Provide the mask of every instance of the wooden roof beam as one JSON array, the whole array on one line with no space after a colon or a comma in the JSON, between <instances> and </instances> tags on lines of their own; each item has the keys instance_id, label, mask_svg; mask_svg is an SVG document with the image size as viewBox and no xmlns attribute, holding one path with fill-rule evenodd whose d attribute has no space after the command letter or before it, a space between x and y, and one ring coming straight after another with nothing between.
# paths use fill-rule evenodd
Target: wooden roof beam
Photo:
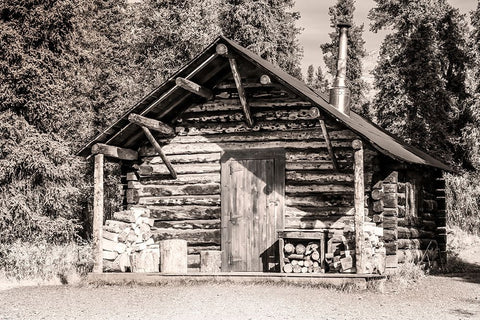
<instances>
[{"instance_id":1,"label":"wooden roof beam","mask_svg":"<svg viewBox=\"0 0 480 320\"><path fill-rule=\"evenodd\" d=\"M158 120L149 118L136 114L133 113L128 116L128 119L130 122L149 129L159 132L164 135L167 136L173 136L176 134L175 133L174 129L170 126Z\"/></svg>"},{"instance_id":2,"label":"wooden roof beam","mask_svg":"<svg viewBox=\"0 0 480 320\"><path fill-rule=\"evenodd\" d=\"M123 148L100 143L97 143L91 147L91 153L94 155L101 154L109 157L118 159L123 160L133 161L138 159L138 152L134 150L130 149Z\"/></svg>"},{"instance_id":3,"label":"wooden roof beam","mask_svg":"<svg viewBox=\"0 0 480 320\"><path fill-rule=\"evenodd\" d=\"M334 169L338 172L339 170L339 166L335 155L333 149L332 145L326 125L323 119L321 119L321 114L318 108L313 106L310 110L310 111L312 118L317 119L318 119L320 124L321 128L327 147L328 152L333 164Z\"/></svg>"},{"instance_id":4,"label":"wooden roof beam","mask_svg":"<svg viewBox=\"0 0 480 320\"><path fill-rule=\"evenodd\" d=\"M230 66L238 93L241 105L244 112L247 124L251 127L253 126L253 119L251 113L250 108L247 101L245 91L242 83L241 78L236 61L234 58L228 55L228 47L224 44L218 44L216 47L216 52L217 54L228 58Z\"/></svg>"},{"instance_id":5,"label":"wooden roof beam","mask_svg":"<svg viewBox=\"0 0 480 320\"><path fill-rule=\"evenodd\" d=\"M247 101L245 91L241 81L241 78L236 61L234 58L229 58L230 67L234 78L238 93L241 105L245 115L246 121L248 125L248 126L253 127L253 119L251 113L250 108Z\"/></svg>"},{"instance_id":6,"label":"wooden roof beam","mask_svg":"<svg viewBox=\"0 0 480 320\"><path fill-rule=\"evenodd\" d=\"M213 91L209 89L190 80L181 77L177 77L176 80L176 85L188 91L210 100L214 96Z\"/></svg>"},{"instance_id":7,"label":"wooden roof beam","mask_svg":"<svg viewBox=\"0 0 480 320\"><path fill-rule=\"evenodd\" d=\"M150 142L159 155L169 171L173 179L177 179L177 174L168 158L166 156L161 147L154 137L151 132L147 127L143 126L142 127L142 128L147 138Z\"/></svg>"}]
</instances>

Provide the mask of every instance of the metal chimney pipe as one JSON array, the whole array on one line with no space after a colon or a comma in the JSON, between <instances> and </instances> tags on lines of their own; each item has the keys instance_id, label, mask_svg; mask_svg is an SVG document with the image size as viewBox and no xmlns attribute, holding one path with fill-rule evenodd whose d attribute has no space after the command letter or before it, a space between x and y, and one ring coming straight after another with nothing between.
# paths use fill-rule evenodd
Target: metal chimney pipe
<instances>
[{"instance_id":1,"label":"metal chimney pipe","mask_svg":"<svg viewBox=\"0 0 480 320\"><path fill-rule=\"evenodd\" d=\"M333 86L330 90L330 99L329 103L335 107L341 112L347 115L351 114L350 113L350 90L345 86L346 74L347 52L347 32L351 25L352 24L342 22L337 24L337 26L340 30L339 46L337 66L337 70L336 75Z\"/></svg>"}]
</instances>

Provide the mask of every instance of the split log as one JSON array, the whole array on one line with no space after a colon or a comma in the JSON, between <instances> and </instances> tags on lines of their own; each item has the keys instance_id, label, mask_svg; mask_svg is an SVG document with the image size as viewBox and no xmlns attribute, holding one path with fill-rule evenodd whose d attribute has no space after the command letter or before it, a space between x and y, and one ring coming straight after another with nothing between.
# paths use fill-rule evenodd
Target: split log
<instances>
[{"instance_id":1,"label":"split log","mask_svg":"<svg viewBox=\"0 0 480 320\"><path fill-rule=\"evenodd\" d=\"M293 268L293 273L300 273L302 272L302 268L301 266L297 264L298 265L294 265Z\"/></svg>"},{"instance_id":2,"label":"split log","mask_svg":"<svg viewBox=\"0 0 480 320\"><path fill-rule=\"evenodd\" d=\"M118 233L112 232L108 232L110 231L105 230L105 226L102 234L103 238L103 239L107 239L116 242L118 242Z\"/></svg>"},{"instance_id":3,"label":"split log","mask_svg":"<svg viewBox=\"0 0 480 320\"><path fill-rule=\"evenodd\" d=\"M135 223L137 218L131 211L119 211L121 212L116 212L113 214L113 218L114 220L128 223Z\"/></svg>"},{"instance_id":4,"label":"split log","mask_svg":"<svg viewBox=\"0 0 480 320\"><path fill-rule=\"evenodd\" d=\"M371 196L373 200L379 200L383 198L384 194L383 190L379 189L373 189L371 193Z\"/></svg>"},{"instance_id":5,"label":"split log","mask_svg":"<svg viewBox=\"0 0 480 320\"><path fill-rule=\"evenodd\" d=\"M292 273L293 271L293 266L290 264L288 263L284 265L283 270L286 273Z\"/></svg>"},{"instance_id":6,"label":"split log","mask_svg":"<svg viewBox=\"0 0 480 320\"><path fill-rule=\"evenodd\" d=\"M290 243L286 243L284 247L284 251L288 254L293 253L295 251L295 247L294 245Z\"/></svg>"},{"instance_id":7,"label":"split log","mask_svg":"<svg viewBox=\"0 0 480 320\"><path fill-rule=\"evenodd\" d=\"M160 254L158 248L154 249L146 249L139 252L135 252L130 255L130 261L132 272L145 272L150 273L155 272L159 272L159 266ZM166 257L164 254L162 258ZM182 273L180 270L178 273ZM165 265L165 260L161 259L164 261ZM186 274L186 269L185 272Z\"/></svg>"},{"instance_id":8,"label":"split log","mask_svg":"<svg viewBox=\"0 0 480 320\"><path fill-rule=\"evenodd\" d=\"M165 136L169 137L175 135L175 133L174 129L170 126L158 120L149 118L136 114L131 113L128 117L129 121L138 125L160 133Z\"/></svg>"},{"instance_id":9,"label":"split log","mask_svg":"<svg viewBox=\"0 0 480 320\"><path fill-rule=\"evenodd\" d=\"M320 259L320 253L317 251L313 251L311 255L311 259L317 261L321 260Z\"/></svg>"},{"instance_id":10,"label":"split log","mask_svg":"<svg viewBox=\"0 0 480 320\"><path fill-rule=\"evenodd\" d=\"M297 253L295 254L291 254L286 257L290 260L303 260L304 258L304 257L303 253Z\"/></svg>"},{"instance_id":11,"label":"split log","mask_svg":"<svg viewBox=\"0 0 480 320\"><path fill-rule=\"evenodd\" d=\"M113 158L123 160L133 161L138 159L138 152L134 150L122 148L101 143L97 143L91 147L91 153L94 155L101 154Z\"/></svg>"}]
</instances>

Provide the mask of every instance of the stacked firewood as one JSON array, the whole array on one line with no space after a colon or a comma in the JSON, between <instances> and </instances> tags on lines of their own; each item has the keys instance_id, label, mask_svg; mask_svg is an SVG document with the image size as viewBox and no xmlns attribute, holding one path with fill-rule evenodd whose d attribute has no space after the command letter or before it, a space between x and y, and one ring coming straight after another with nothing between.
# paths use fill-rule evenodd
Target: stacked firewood
<instances>
[{"instance_id":1,"label":"stacked firewood","mask_svg":"<svg viewBox=\"0 0 480 320\"><path fill-rule=\"evenodd\" d=\"M295 245L291 243L286 243L284 247L284 255L285 255L283 271L287 273L321 273L325 271L321 267L321 257L319 245L318 243L310 242L306 245L301 243L298 243Z\"/></svg>"},{"instance_id":2,"label":"stacked firewood","mask_svg":"<svg viewBox=\"0 0 480 320\"><path fill-rule=\"evenodd\" d=\"M338 272L347 273L354 271L354 261L355 251L350 248L353 248L351 237L348 233L339 235L335 235L331 237L327 244L328 249L325 255L325 261L327 265L328 272L332 272L334 273Z\"/></svg>"},{"instance_id":3,"label":"stacked firewood","mask_svg":"<svg viewBox=\"0 0 480 320\"><path fill-rule=\"evenodd\" d=\"M131 209L114 213L112 220L107 220L103 229L103 240L102 238L104 266L105 271L112 271L153 272L158 271L159 251L158 245L154 244L151 229L155 221L150 218L150 213L148 209L138 208L131 208Z\"/></svg>"}]
</instances>

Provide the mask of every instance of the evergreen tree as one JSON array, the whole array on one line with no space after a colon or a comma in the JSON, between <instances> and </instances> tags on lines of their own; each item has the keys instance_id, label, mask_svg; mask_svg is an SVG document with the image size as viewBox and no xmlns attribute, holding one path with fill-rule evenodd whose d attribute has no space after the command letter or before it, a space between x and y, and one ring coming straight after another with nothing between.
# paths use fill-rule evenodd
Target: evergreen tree
<instances>
[{"instance_id":1,"label":"evergreen tree","mask_svg":"<svg viewBox=\"0 0 480 320\"><path fill-rule=\"evenodd\" d=\"M351 92L351 104L350 108L357 113L365 115L364 107L366 103L365 93L368 89L368 85L365 81L361 79L362 75L362 59L367 55L364 46L365 42L362 37L364 28L363 24L359 26L354 23L353 19L355 8L355 0L338 0L335 5L329 8L331 27L335 28L335 32L330 33L330 42L322 44L321 47L324 54L324 61L330 74L335 78L337 67L339 39L339 30L336 23L343 22L347 22L351 24L348 34L347 65L347 71L346 75L347 81L347 85Z\"/></svg>"},{"instance_id":2,"label":"evergreen tree","mask_svg":"<svg viewBox=\"0 0 480 320\"><path fill-rule=\"evenodd\" d=\"M301 30L294 25L300 16L298 12L291 11L294 5L294 0L226 0L226 4L222 8L219 19L221 29L224 35L276 65L290 74L301 79L301 71L299 67L302 51L297 37Z\"/></svg>"},{"instance_id":3,"label":"evergreen tree","mask_svg":"<svg viewBox=\"0 0 480 320\"><path fill-rule=\"evenodd\" d=\"M470 165L478 171L480 170L480 88L480 2L479 2L476 10L471 13L471 17L472 31L470 37L470 42L472 55L472 59L470 67L471 71L471 78L469 82L472 98L468 104L468 110L471 117L470 121L463 130L463 136L465 147L468 152L468 161Z\"/></svg>"},{"instance_id":4,"label":"evergreen tree","mask_svg":"<svg viewBox=\"0 0 480 320\"><path fill-rule=\"evenodd\" d=\"M192 59L212 41L220 33L217 14L219 6L219 0L167 0L163 1L147 0L139 4L138 21L134 34L133 45L135 49L136 62L140 69L139 77L136 81L144 85L144 93L148 92L158 85L187 62Z\"/></svg>"},{"instance_id":5,"label":"evergreen tree","mask_svg":"<svg viewBox=\"0 0 480 320\"><path fill-rule=\"evenodd\" d=\"M7 242L15 239L61 241L70 240L74 237L77 226L73 219L78 218L78 187L77 174L80 165L72 155L70 146L73 138L65 134L76 121L69 102L72 68L76 58L72 51L71 37L74 29L74 18L76 2L72 0L11 0L0 4L0 102L0 230L0 242Z\"/></svg>"},{"instance_id":6,"label":"evergreen tree","mask_svg":"<svg viewBox=\"0 0 480 320\"><path fill-rule=\"evenodd\" d=\"M307 68L307 73L306 84L311 87L313 87L314 81L314 71L315 73L314 67L313 65L309 65L308 70Z\"/></svg>"},{"instance_id":7,"label":"evergreen tree","mask_svg":"<svg viewBox=\"0 0 480 320\"><path fill-rule=\"evenodd\" d=\"M315 78L313 83L312 88L321 93L328 93L328 89L329 85L328 81L325 77L322 69L321 66L319 66L315 74Z\"/></svg>"},{"instance_id":8,"label":"evergreen tree","mask_svg":"<svg viewBox=\"0 0 480 320\"><path fill-rule=\"evenodd\" d=\"M373 21L372 30L388 29L392 30L381 45L379 62L374 71L375 85L378 90L374 103L374 112L380 125L409 142L443 158L450 162L454 160L461 161L464 153L457 147L461 133L461 129L465 125L467 114L464 109L465 102L468 96L465 84L465 78L468 59L465 35L467 29L464 17L444 0L422 1L375 0L377 5L370 13L370 17ZM459 156L454 159L454 154Z\"/></svg>"}]
</instances>

